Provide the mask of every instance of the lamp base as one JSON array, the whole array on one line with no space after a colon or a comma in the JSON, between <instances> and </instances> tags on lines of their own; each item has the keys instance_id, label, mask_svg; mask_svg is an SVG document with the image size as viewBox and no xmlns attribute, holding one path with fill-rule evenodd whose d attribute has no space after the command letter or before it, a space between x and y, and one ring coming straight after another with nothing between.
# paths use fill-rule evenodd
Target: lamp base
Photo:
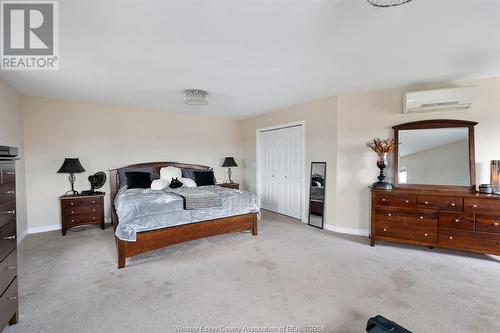
<instances>
[{"instance_id":1,"label":"lamp base","mask_svg":"<svg viewBox=\"0 0 500 333\"><path fill-rule=\"evenodd\" d=\"M63 196L78 196L81 194L78 191L74 190L70 190L66 192Z\"/></svg>"},{"instance_id":2,"label":"lamp base","mask_svg":"<svg viewBox=\"0 0 500 333\"><path fill-rule=\"evenodd\" d=\"M387 190L391 190L393 189L393 185L390 183L383 181L378 181L374 183L369 187L373 189Z\"/></svg>"}]
</instances>

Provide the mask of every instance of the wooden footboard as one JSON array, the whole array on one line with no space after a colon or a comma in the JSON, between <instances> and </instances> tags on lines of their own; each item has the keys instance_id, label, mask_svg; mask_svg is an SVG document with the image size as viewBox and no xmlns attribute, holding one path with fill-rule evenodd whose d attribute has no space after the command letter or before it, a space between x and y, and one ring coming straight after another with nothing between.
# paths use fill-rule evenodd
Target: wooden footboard
<instances>
[{"instance_id":1,"label":"wooden footboard","mask_svg":"<svg viewBox=\"0 0 500 333\"><path fill-rule=\"evenodd\" d=\"M135 242L125 241L116 238L116 242L118 254L118 268L124 268L126 263L126 258L176 244L207 237L229 233L251 230L253 235L257 235L257 213L234 216L218 219L165 228L149 231L137 233L137 238Z\"/></svg>"}]
</instances>

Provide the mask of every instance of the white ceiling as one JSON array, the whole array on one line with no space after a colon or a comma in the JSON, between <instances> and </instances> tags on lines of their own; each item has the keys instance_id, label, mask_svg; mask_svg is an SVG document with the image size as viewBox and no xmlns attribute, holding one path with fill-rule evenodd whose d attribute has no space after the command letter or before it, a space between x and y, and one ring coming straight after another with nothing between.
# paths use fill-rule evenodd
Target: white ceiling
<instances>
[{"instance_id":1,"label":"white ceiling","mask_svg":"<svg viewBox=\"0 0 500 333\"><path fill-rule=\"evenodd\" d=\"M500 0L414 0L405 6L384 9L372 7L364 0L306 0L298 1L272 0L138 1L85 1L61 0L60 5L60 71L21 71L1 72L0 76L25 94L173 111L244 118L276 109L344 92L384 88L413 84L500 75ZM188 88L205 89L211 93L211 104L205 107L191 107L183 104L182 91Z\"/></svg>"}]
</instances>

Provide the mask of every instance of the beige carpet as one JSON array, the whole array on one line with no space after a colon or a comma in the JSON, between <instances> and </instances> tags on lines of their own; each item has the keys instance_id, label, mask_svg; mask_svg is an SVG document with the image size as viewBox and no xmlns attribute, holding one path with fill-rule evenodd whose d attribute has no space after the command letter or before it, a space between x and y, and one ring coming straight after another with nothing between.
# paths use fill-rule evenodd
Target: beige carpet
<instances>
[{"instance_id":1,"label":"beige carpet","mask_svg":"<svg viewBox=\"0 0 500 333\"><path fill-rule=\"evenodd\" d=\"M249 233L234 234L196 241L161 250L132 261L122 270L116 269L115 250L111 229L90 228L82 232L69 232L65 238L56 232L27 236L19 246L20 323L7 329L5 333L24 332L175 332L177 326L190 326L193 332L202 332L201 328L219 328L221 332L230 332L233 327L263 332L273 332L284 326L322 326L322 332L364 332L366 321L371 315L382 314L417 332L500 332L500 258L441 250L384 244L371 248L364 237L342 236L310 227L295 220L271 213L264 213L258 236L253 238Z\"/></svg>"}]
</instances>

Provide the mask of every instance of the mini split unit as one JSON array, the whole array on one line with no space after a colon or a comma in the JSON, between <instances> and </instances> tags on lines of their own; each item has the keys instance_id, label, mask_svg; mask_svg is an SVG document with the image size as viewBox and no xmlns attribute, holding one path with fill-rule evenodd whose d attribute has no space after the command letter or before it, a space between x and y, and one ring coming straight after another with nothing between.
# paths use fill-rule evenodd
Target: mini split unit
<instances>
[{"instance_id":1,"label":"mini split unit","mask_svg":"<svg viewBox=\"0 0 500 333\"><path fill-rule=\"evenodd\" d=\"M448 111L469 109L472 105L477 89L477 87L460 87L458 88L452 88L432 90L413 92L409 92L405 94L403 109L402 113L416 113L425 112Z\"/></svg>"}]
</instances>

